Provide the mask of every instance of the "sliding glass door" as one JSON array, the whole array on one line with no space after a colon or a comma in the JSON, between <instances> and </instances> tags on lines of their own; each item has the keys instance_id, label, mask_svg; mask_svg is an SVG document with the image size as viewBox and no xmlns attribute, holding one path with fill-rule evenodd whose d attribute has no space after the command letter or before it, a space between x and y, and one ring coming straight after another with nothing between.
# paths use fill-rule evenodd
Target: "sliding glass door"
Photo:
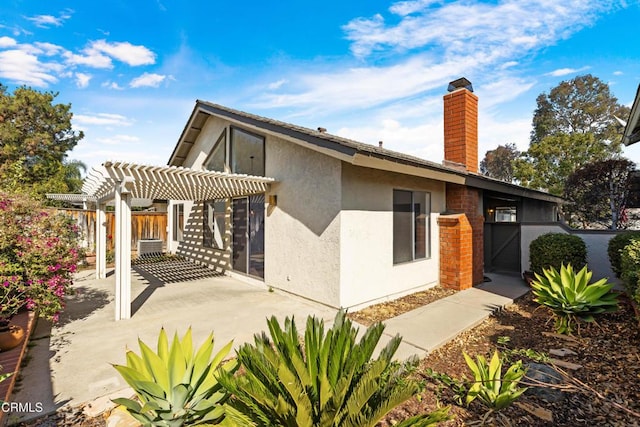
<instances>
[{"instance_id":1,"label":"sliding glass door","mask_svg":"<svg viewBox=\"0 0 640 427\"><path fill-rule=\"evenodd\" d=\"M264 279L264 248L265 196L262 194L241 198L233 199L232 221L233 229L232 235L233 239L232 261L234 270Z\"/></svg>"}]
</instances>

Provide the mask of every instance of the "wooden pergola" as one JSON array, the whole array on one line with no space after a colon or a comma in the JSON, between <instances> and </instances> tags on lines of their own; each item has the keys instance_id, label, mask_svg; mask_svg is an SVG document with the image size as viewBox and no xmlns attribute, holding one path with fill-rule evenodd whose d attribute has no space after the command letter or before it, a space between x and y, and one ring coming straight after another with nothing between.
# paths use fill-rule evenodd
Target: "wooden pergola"
<instances>
[{"instance_id":1,"label":"wooden pergola","mask_svg":"<svg viewBox=\"0 0 640 427\"><path fill-rule=\"evenodd\" d=\"M200 201L244 196L266 192L270 184L276 181L272 178L212 171L203 171L171 166L152 166L123 162L106 162L102 166L93 168L85 178L81 194L47 194L50 199L72 202L95 203L96 209L96 278L101 279L106 278L106 204L115 199L115 224L116 228L115 265L116 286L115 293L115 320L127 319L131 317L131 207L136 205L137 199L157 199L191 201Z\"/></svg>"}]
</instances>

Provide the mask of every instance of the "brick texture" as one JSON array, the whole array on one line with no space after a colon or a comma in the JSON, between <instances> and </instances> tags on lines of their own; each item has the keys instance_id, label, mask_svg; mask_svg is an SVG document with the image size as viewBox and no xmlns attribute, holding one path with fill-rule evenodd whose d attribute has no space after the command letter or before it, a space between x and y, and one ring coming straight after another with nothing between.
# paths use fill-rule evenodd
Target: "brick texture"
<instances>
[{"instance_id":1,"label":"brick texture","mask_svg":"<svg viewBox=\"0 0 640 427\"><path fill-rule=\"evenodd\" d=\"M482 282L484 273L484 249L483 238L484 218L480 211L481 191L461 185L447 183L446 190L446 199L447 211L455 214L441 216L438 222L440 229L440 285L455 289L465 289ZM458 275L454 272L459 269Z\"/></svg>"},{"instance_id":2,"label":"brick texture","mask_svg":"<svg viewBox=\"0 0 640 427\"><path fill-rule=\"evenodd\" d=\"M448 161L458 163L464 165L467 171L478 173L478 97L466 89L458 89L444 96L444 158Z\"/></svg>"}]
</instances>

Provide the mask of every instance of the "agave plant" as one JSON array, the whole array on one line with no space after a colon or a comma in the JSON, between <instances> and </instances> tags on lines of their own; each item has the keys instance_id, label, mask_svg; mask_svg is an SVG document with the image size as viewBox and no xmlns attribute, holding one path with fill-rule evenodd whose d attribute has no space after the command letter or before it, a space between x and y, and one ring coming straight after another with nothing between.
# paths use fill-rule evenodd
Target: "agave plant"
<instances>
[{"instance_id":1,"label":"agave plant","mask_svg":"<svg viewBox=\"0 0 640 427\"><path fill-rule=\"evenodd\" d=\"M496 349L489 363L482 355L478 355L475 361L465 353L462 353L468 366L474 374L474 381L469 388L466 400L466 404L470 404L476 398L491 410L494 411L500 410L508 406L516 400L528 388L517 386L526 373L521 360L520 360L511 365L503 375L502 370L503 364Z\"/></svg>"},{"instance_id":2,"label":"agave plant","mask_svg":"<svg viewBox=\"0 0 640 427\"><path fill-rule=\"evenodd\" d=\"M307 320L303 343L299 336L294 319L286 317L283 329L274 316L267 321L271 338L264 333L253 336L255 344L244 344L238 351L237 356L244 370L243 375L224 374L220 380L232 393L227 413L230 420L241 426L347 426L360 427L373 426L393 408L413 396L417 391L417 384L403 377L404 368L401 364L391 362L402 338L396 336L380 352L377 358L371 358L385 326L379 323L370 327L356 343L357 330L341 310L335 317L334 325L325 332L323 321L311 316ZM396 425L401 427L414 426L426 426L448 419L448 407L432 413L417 416Z\"/></svg>"},{"instance_id":3,"label":"agave plant","mask_svg":"<svg viewBox=\"0 0 640 427\"><path fill-rule=\"evenodd\" d=\"M555 329L558 334L572 334L576 321L592 322L595 314L616 311L618 307L617 294L611 291L613 284L607 283L607 279L602 279L589 285L593 273L585 267L576 274L570 264L566 266L562 265L559 272L553 267L543 270L543 276L536 274L536 278L531 285L535 296L534 300L540 304L550 308L555 317Z\"/></svg>"},{"instance_id":4,"label":"agave plant","mask_svg":"<svg viewBox=\"0 0 640 427\"><path fill-rule=\"evenodd\" d=\"M176 427L185 425L218 424L225 418L224 403L230 396L217 380L221 372L233 372L238 368L235 360L223 363L232 346L231 341L212 358L214 341L212 333L196 352L194 352L190 327L180 341L176 333L170 345L163 327L159 335L156 353L139 339L140 355L128 350L126 356L126 365L114 365L114 367L134 390L139 401L125 398L113 399L114 403L124 406L133 417L145 426L157 426Z\"/></svg>"}]
</instances>

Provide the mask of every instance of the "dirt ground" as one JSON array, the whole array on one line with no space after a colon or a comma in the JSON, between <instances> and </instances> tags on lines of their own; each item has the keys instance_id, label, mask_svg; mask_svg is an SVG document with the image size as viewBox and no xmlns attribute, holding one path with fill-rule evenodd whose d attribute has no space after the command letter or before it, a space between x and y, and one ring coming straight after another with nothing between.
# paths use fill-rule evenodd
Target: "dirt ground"
<instances>
[{"instance_id":1,"label":"dirt ground","mask_svg":"<svg viewBox=\"0 0 640 427\"><path fill-rule=\"evenodd\" d=\"M548 356L551 350L569 349L576 354L551 357L580 366L574 370L561 368L568 373L559 386L563 389L559 401L552 403L530 394L533 388L520 398L516 404L486 418L488 425L543 426L640 426L640 328L632 307L624 295L620 297L620 311L603 315L594 323L581 327L579 335L567 338L554 335L550 312L540 309L529 294L474 328L462 334L421 361L411 376L421 384L422 390L420 394L389 414L379 426L390 427L396 422L416 414L432 411L438 407L451 406L453 420L440 424L444 426L478 425L488 411L475 401L468 407L457 403L454 389L443 384L442 378L460 379L472 377L462 355L463 351L474 357L481 354L489 358L496 348L509 354L512 361L521 359L526 363L535 361L523 354ZM430 290L411 295L349 314L352 319L366 325L393 317L412 309L452 294L454 291L437 287ZM106 426L106 421L101 417L89 419L77 411L67 410L24 426L70 426L91 427Z\"/></svg>"},{"instance_id":2,"label":"dirt ground","mask_svg":"<svg viewBox=\"0 0 640 427\"><path fill-rule=\"evenodd\" d=\"M514 405L503 410L504 416L493 416L495 425L536 426L640 426L640 329L632 307L626 297L621 296L620 311L603 315L594 323L582 327L578 336L567 338L554 335L549 311L542 309L527 295L516 303L460 336L422 360L413 376L422 383L424 390L419 397L408 402L388 416L382 426L392 426L394 421L403 419L412 415L431 411L441 406L451 405L455 419L441 425L458 426L474 424L486 414L486 409L474 401L469 407L456 405L455 392L428 373L428 369L458 379L472 376L463 358L462 351L474 357L480 354L489 358L496 348L506 351L529 350L548 355L552 349L569 349L577 354L553 358L581 366L575 370L560 368L569 374L560 385L565 391L558 402L550 403L527 392L518 401L518 406ZM533 361L523 355L512 355L511 360ZM531 412L522 409L523 404L528 406Z\"/></svg>"}]
</instances>

